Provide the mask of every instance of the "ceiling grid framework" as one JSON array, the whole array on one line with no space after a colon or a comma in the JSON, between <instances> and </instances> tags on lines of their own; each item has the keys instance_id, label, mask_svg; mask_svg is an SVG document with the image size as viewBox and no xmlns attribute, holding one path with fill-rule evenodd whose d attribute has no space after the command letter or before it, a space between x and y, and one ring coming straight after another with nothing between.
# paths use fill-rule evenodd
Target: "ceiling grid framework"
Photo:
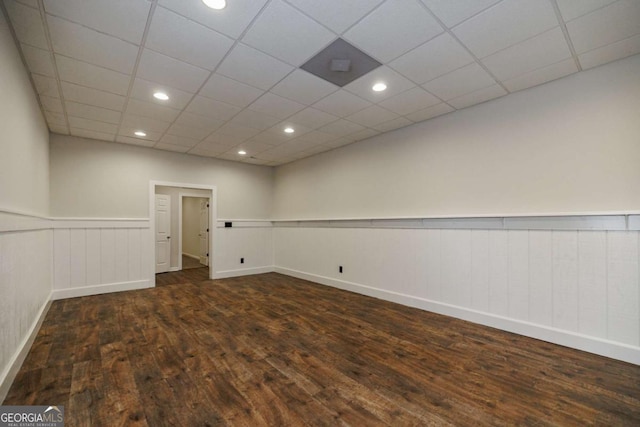
<instances>
[{"instance_id":1,"label":"ceiling grid framework","mask_svg":"<svg viewBox=\"0 0 640 427\"><path fill-rule=\"evenodd\" d=\"M354 0L228 0L226 9L211 10L198 0L1 0L51 132L203 156L270 166L284 164L528 88L640 52L640 0ZM340 88L299 68L340 37L383 65ZM170 99L162 101L152 97L155 91L165 92ZM371 86L383 82L387 89L376 93ZM142 130L146 136L133 135Z\"/></svg>"}]
</instances>

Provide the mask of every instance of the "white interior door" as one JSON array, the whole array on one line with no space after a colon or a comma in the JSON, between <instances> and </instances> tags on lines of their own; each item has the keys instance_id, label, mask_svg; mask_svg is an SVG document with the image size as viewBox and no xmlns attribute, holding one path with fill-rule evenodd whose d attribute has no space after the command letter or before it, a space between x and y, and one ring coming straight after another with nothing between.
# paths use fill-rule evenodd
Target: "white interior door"
<instances>
[{"instance_id":1,"label":"white interior door","mask_svg":"<svg viewBox=\"0 0 640 427\"><path fill-rule=\"evenodd\" d=\"M156 265L156 273L168 272L170 267L170 241L171 237L170 232L170 217L171 197L168 195L155 195L155 219Z\"/></svg>"},{"instance_id":2,"label":"white interior door","mask_svg":"<svg viewBox=\"0 0 640 427\"><path fill-rule=\"evenodd\" d=\"M209 203L208 199L202 199L200 202L200 224L199 231L200 251L199 255L200 263L209 266Z\"/></svg>"}]
</instances>

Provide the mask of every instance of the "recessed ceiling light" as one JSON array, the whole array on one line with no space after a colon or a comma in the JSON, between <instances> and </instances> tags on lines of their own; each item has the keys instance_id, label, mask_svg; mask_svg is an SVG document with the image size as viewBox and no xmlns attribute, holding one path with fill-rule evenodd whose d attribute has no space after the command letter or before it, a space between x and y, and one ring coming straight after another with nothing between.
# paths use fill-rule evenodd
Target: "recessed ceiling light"
<instances>
[{"instance_id":1,"label":"recessed ceiling light","mask_svg":"<svg viewBox=\"0 0 640 427\"><path fill-rule=\"evenodd\" d=\"M142 131L136 131L135 130L134 135L141 137L143 137L147 136L146 132Z\"/></svg>"},{"instance_id":2,"label":"recessed ceiling light","mask_svg":"<svg viewBox=\"0 0 640 427\"><path fill-rule=\"evenodd\" d=\"M226 0L202 0L204 4L210 8L218 10L223 9L226 7Z\"/></svg>"},{"instance_id":3,"label":"recessed ceiling light","mask_svg":"<svg viewBox=\"0 0 640 427\"><path fill-rule=\"evenodd\" d=\"M166 93L159 91L158 91L153 94L153 95L156 99L165 101L169 99L169 97Z\"/></svg>"},{"instance_id":4,"label":"recessed ceiling light","mask_svg":"<svg viewBox=\"0 0 640 427\"><path fill-rule=\"evenodd\" d=\"M373 91L380 92L386 90L387 86L385 83L380 82L375 84L374 84L372 88Z\"/></svg>"},{"instance_id":5,"label":"recessed ceiling light","mask_svg":"<svg viewBox=\"0 0 640 427\"><path fill-rule=\"evenodd\" d=\"M286 133L290 133L289 134L296 132L295 131L292 127L288 127L284 129L285 134Z\"/></svg>"},{"instance_id":6,"label":"recessed ceiling light","mask_svg":"<svg viewBox=\"0 0 640 427\"><path fill-rule=\"evenodd\" d=\"M246 151L242 150L238 151L238 154L241 155L245 155L247 154Z\"/></svg>"}]
</instances>

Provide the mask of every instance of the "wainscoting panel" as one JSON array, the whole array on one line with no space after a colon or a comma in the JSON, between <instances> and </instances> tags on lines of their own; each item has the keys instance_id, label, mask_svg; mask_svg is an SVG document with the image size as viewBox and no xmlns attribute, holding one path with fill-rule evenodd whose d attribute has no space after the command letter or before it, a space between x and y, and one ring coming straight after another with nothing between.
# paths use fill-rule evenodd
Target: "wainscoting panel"
<instances>
[{"instance_id":1,"label":"wainscoting panel","mask_svg":"<svg viewBox=\"0 0 640 427\"><path fill-rule=\"evenodd\" d=\"M467 319L492 326L640 364L639 231L480 229L427 229L307 227L301 222L296 226L274 227L274 264L277 271L366 294Z\"/></svg>"},{"instance_id":2,"label":"wainscoting panel","mask_svg":"<svg viewBox=\"0 0 640 427\"><path fill-rule=\"evenodd\" d=\"M215 278L220 278L262 273L272 271L273 267L273 250L272 227L270 221L239 221L235 220L232 227L226 228L223 221L219 221L214 238L214 260Z\"/></svg>"},{"instance_id":3,"label":"wainscoting panel","mask_svg":"<svg viewBox=\"0 0 640 427\"><path fill-rule=\"evenodd\" d=\"M0 211L0 326L0 390L0 402L3 401L12 382L29 350L41 323L48 310L51 295L53 236L47 219L4 211Z\"/></svg>"},{"instance_id":4,"label":"wainscoting panel","mask_svg":"<svg viewBox=\"0 0 640 427\"><path fill-rule=\"evenodd\" d=\"M53 231L53 261L54 267L53 298L57 299L148 287L150 286L149 277L150 238L148 222L144 221L133 224L123 221L123 227L115 227L117 220L101 221L85 221L66 222L66 228L56 224Z\"/></svg>"}]
</instances>

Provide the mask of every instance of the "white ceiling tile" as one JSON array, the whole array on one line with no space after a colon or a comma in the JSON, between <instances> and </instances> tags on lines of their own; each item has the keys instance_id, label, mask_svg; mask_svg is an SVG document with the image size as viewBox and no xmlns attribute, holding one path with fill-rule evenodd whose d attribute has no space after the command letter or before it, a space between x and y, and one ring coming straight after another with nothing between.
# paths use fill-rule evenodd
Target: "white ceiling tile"
<instances>
[{"instance_id":1,"label":"white ceiling tile","mask_svg":"<svg viewBox=\"0 0 640 427\"><path fill-rule=\"evenodd\" d=\"M511 92L520 90L539 85L546 82L560 78L578 71L578 69L573 58L572 58L547 66L503 82L504 86Z\"/></svg>"},{"instance_id":2,"label":"white ceiling tile","mask_svg":"<svg viewBox=\"0 0 640 427\"><path fill-rule=\"evenodd\" d=\"M230 38L159 6L155 12L145 45L148 48L177 59L208 70L213 70L219 63L232 46L234 41Z\"/></svg>"},{"instance_id":3,"label":"white ceiling tile","mask_svg":"<svg viewBox=\"0 0 640 427\"><path fill-rule=\"evenodd\" d=\"M344 90L345 89L341 89L312 105L313 107L328 113L342 117L352 114L371 105L371 103Z\"/></svg>"},{"instance_id":4,"label":"white ceiling tile","mask_svg":"<svg viewBox=\"0 0 640 427\"><path fill-rule=\"evenodd\" d=\"M332 122L338 120L338 117L332 115L316 109L311 107L309 107L291 116L288 120L294 123L303 125L311 129L315 129Z\"/></svg>"},{"instance_id":5,"label":"white ceiling tile","mask_svg":"<svg viewBox=\"0 0 640 427\"><path fill-rule=\"evenodd\" d=\"M231 119L231 123L238 126L247 127L262 130L264 130L271 127L280 121L280 119L266 114L246 109Z\"/></svg>"},{"instance_id":6,"label":"white ceiling tile","mask_svg":"<svg viewBox=\"0 0 640 427\"><path fill-rule=\"evenodd\" d=\"M335 34L289 5L280 0L272 0L256 21L250 28L243 38L243 42L287 63L298 66L321 50L336 38Z\"/></svg>"},{"instance_id":7,"label":"white ceiling tile","mask_svg":"<svg viewBox=\"0 0 640 427\"><path fill-rule=\"evenodd\" d=\"M398 117L398 118L385 122L373 126L373 128L381 132L387 132L401 128L413 124L413 122L403 117Z\"/></svg>"},{"instance_id":8,"label":"white ceiling tile","mask_svg":"<svg viewBox=\"0 0 640 427\"><path fill-rule=\"evenodd\" d=\"M380 134L381 132L377 130L373 129L365 129L358 132L349 135L348 138L344 138L328 143L327 145L334 147L344 146L354 141L358 141L373 137Z\"/></svg>"},{"instance_id":9,"label":"white ceiling tile","mask_svg":"<svg viewBox=\"0 0 640 427\"><path fill-rule=\"evenodd\" d=\"M121 116L120 112L99 107L82 104L74 102L66 101L66 110L69 116L71 116L109 123L116 125L120 123ZM115 131L113 133L115 136Z\"/></svg>"},{"instance_id":10,"label":"white ceiling tile","mask_svg":"<svg viewBox=\"0 0 640 427\"><path fill-rule=\"evenodd\" d=\"M515 45L498 52L483 59L482 61L487 68L500 80L507 80L571 57L571 52L567 44L562 30L558 27Z\"/></svg>"},{"instance_id":11,"label":"white ceiling tile","mask_svg":"<svg viewBox=\"0 0 640 427\"><path fill-rule=\"evenodd\" d=\"M301 69L297 69L270 90L271 92L289 99L308 105L312 104L338 90L339 87L309 73Z\"/></svg>"},{"instance_id":12,"label":"white ceiling tile","mask_svg":"<svg viewBox=\"0 0 640 427\"><path fill-rule=\"evenodd\" d=\"M344 38L361 49L366 53L384 63L397 57L443 32L443 28L416 0L388 0L344 34Z\"/></svg>"},{"instance_id":13,"label":"white ceiling tile","mask_svg":"<svg viewBox=\"0 0 640 427\"><path fill-rule=\"evenodd\" d=\"M249 153L253 155L266 150L273 148L273 145L257 140L248 140L239 145L237 149L243 149Z\"/></svg>"},{"instance_id":14,"label":"white ceiling tile","mask_svg":"<svg viewBox=\"0 0 640 427\"><path fill-rule=\"evenodd\" d=\"M54 133L61 134L65 134L65 135L69 134L69 130L67 126L65 125L59 125L53 124L53 125L48 123L48 127L51 132Z\"/></svg>"},{"instance_id":15,"label":"white ceiling tile","mask_svg":"<svg viewBox=\"0 0 640 427\"><path fill-rule=\"evenodd\" d=\"M448 33L444 33L403 55L390 63L390 67L419 84L421 84L468 64L474 61L473 57Z\"/></svg>"},{"instance_id":16,"label":"white ceiling tile","mask_svg":"<svg viewBox=\"0 0 640 427\"><path fill-rule=\"evenodd\" d=\"M564 20L569 21L590 12L605 6L617 0L556 0Z\"/></svg>"},{"instance_id":17,"label":"white ceiling tile","mask_svg":"<svg viewBox=\"0 0 640 427\"><path fill-rule=\"evenodd\" d=\"M336 140L336 136L333 134L317 131L313 131L303 134L295 140L316 145L317 144L322 144L330 142Z\"/></svg>"},{"instance_id":18,"label":"white ceiling tile","mask_svg":"<svg viewBox=\"0 0 640 427\"><path fill-rule=\"evenodd\" d=\"M271 128L265 132L270 132L275 134L284 141L300 137L312 131L312 129L299 124L294 123L287 119L275 125ZM288 133L284 132L285 129L290 127L294 129L294 133Z\"/></svg>"},{"instance_id":19,"label":"white ceiling tile","mask_svg":"<svg viewBox=\"0 0 640 427\"><path fill-rule=\"evenodd\" d=\"M180 125L193 127L205 130L210 133L217 129L224 124L224 120L220 120L184 111L178 118L175 123Z\"/></svg>"},{"instance_id":20,"label":"white ceiling tile","mask_svg":"<svg viewBox=\"0 0 640 427\"><path fill-rule=\"evenodd\" d=\"M283 119L288 117L305 108L305 105L290 100L268 92L247 107L251 110L274 116Z\"/></svg>"},{"instance_id":21,"label":"white ceiling tile","mask_svg":"<svg viewBox=\"0 0 640 427\"><path fill-rule=\"evenodd\" d=\"M168 134L192 139L201 140L207 137L210 132L205 129L196 128L191 126L187 126L175 123L173 123L166 132Z\"/></svg>"},{"instance_id":22,"label":"white ceiling tile","mask_svg":"<svg viewBox=\"0 0 640 427\"><path fill-rule=\"evenodd\" d=\"M454 111L454 108L445 103L441 103L434 106L430 107L424 109L408 115L406 117L414 122L419 122L433 118L450 112Z\"/></svg>"},{"instance_id":23,"label":"white ceiling tile","mask_svg":"<svg viewBox=\"0 0 640 427\"><path fill-rule=\"evenodd\" d=\"M85 129L77 128L72 127L70 131L71 135L80 137L113 142L115 138L115 134L99 132Z\"/></svg>"},{"instance_id":24,"label":"white ceiling tile","mask_svg":"<svg viewBox=\"0 0 640 427\"><path fill-rule=\"evenodd\" d=\"M457 70L444 75L427 83L423 87L433 94L444 100L448 100L492 85L496 83L494 79L475 62Z\"/></svg>"},{"instance_id":25,"label":"white ceiling tile","mask_svg":"<svg viewBox=\"0 0 640 427\"><path fill-rule=\"evenodd\" d=\"M501 0L421 0L444 24L450 28L471 17L493 5Z\"/></svg>"},{"instance_id":26,"label":"white ceiling tile","mask_svg":"<svg viewBox=\"0 0 640 427\"><path fill-rule=\"evenodd\" d=\"M321 132L329 133L340 137L355 133L361 131L366 128L365 127L350 121L340 119L340 120L334 122L317 129Z\"/></svg>"},{"instance_id":27,"label":"white ceiling tile","mask_svg":"<svg viewBox=\"0 0 640 427\"><path fill-rule=\"evenodd\" d=\"M50 125L66 126L67 124L64 114L45 110L44 113L47 123Z\"/></svg>"},{"instance_id":28,"label":"white ceiling tile","mask_svg":"<svg viewBox=\"0 0 640 427\"><path fill-rule=\"evenodd\" d=\"M209 75L209 71L161 54L148 49L145 49L142 55L136 77L162 84L192 93L197 92Z\"/></svg>"},{"instance_id":29,"label":"white ceiling tile","mask_svg":"<svg viewBox=\"0 0 640 427\"><path fill-rule=\"evenodd\" d=\"M571 22L567 23L567 29L576 51L579 54L640 34L640 1L636 0L621 0L583 16Z\"/></svg>"},{"instance_id":30,"label":"white ceiling tile","mask_svg":"<svg viewBox=\"0 0 640 427\"><path fill-rule=\"evenodd\" d=\"M376 103L412 88L416 85L387 66L381 66L348 84L342 88L360 97ZM372 90L373 85L380 82L384 83L388 86L386 90L378 92Z\"/></svg>"},{"instance_id":31,"label":"white ceiling tile","mask_svg":"<svg viewBox=\"0 0 640 427\"><path fill-rule=\"evenodd\" d=\"M398 118L398 115L390 111L375 105L374 105L347 117L347 120L357 123L366 127L371 127L375 128L376 125Z\"/></svg>"},{"instance_id":32,"label":"white ceiling tile","mask_svg":"<svg viewBox=\"0 0 640 427\"><path fill-rule=\"evenodd\" d=\"M56 98L60 98L57 82L55 79L37 74L33 74L32 77L34 81L38 94L41 95L48 96Z\"/></svg>"},{"instance_id":33,"label":"white ceiling tile","mask_svg":"<svg viewBox=\"0 0 640 427\"><path fill-rule=\"evenodd\" d=\"M155 144L153 148L159 149L161 150L175 152L182 153L186 153L191 148L188 146L183 146L170 144L166 144L161 142L159 142Z\"/></svg>"},{"instance_id":34,"label":"white ceiling tile","mask_svg":"<svg viewBox=\"0 0 640 427\"><path fill-rule=\"evenodd\" d=\"M126 113L134 115L156 119L165 122L172 122L177 118L181 111L157 103L147 102L135 99L130 99L127 106Z\"/></svg>"},{"instance_id":35,"label":"white ceiling tile","mask_svg":"<svg viewBox=\"0 0 640 427\"><path fill-rule=\"evenodd\" d=\"M477 57L482 58L548 30L558 25L558 20L550 1L530 0L505 0L500 3L466 21L452 30L456 35Z\"/></svg>"},{"instance_id":36,"label":"white ceiling tile","mask_svg":"<svg viewBox=\"0 0 640 427\"><path fill-rule=\"evenodd\" d=\"M221 150L211 149L213 148L206 145L201 144L189 150L188 153L189 154L207 157L217 157L224 152Z\"/></svg>"},{"instance_id":37,"label":"white ceiling tile","mask_svg":"<svg viewBox=\"0 0 640 427\"><path fill-rule=\"evenodd\" d=\"M234 136L241 140L240 141L248 139L260 133L260 130L252 128L242 126L238 126L232 123L228 122L217 129L216 133L221 135Z\"/></svg>"},{"instance_id":38,"label":"white ceiling tile","mask_svg":"<svg viewBox=\"0 0 640 427\"><path fill-rule=\"evenodd\" d=\"M193 147L199 143L199 140L167 134L165 134L158 142L158 144L165 144L169 145L187 147L187 148Z\"/></svg>"},{"instance_id":39,"label":"white ceiling tile","mask_svg":"<svg viewBox=\"0 0 640 427\"><path fill-rule=\"evenodd\" d=\"M83 118L78 117L68 116L69 124L71 128L83 129L115 135L118 129L118 125L110 123Z\"/></svg>"},{"instance_id":40,"label":"white ceiling tile","mask_svg":"<svg viewBox=\"0 0 640 427\"><path fill-rule=\"evenodd\" d=\"M289 0L289 2L310 16L337 33L342 33L381 3L384 0L351 0L347 1L341 0L325 0L321 1L313 0Z\"/></svg>"},{"instance_id":41,"label":"white ceiling tile","mask_svg":"<svg viewBox=\"0 0 640 427\"><path fill-rule=\"evenodd\" d=\"M151 82L139 78L135 78L130 98L157 103L159 105L170 107L176 109L181 109L185 108L194 96L192 93L186 92L163 84ZM158 100L152 96L157 91L165 92L169 97L169 100L164 101Z\"/></svg>"},{"instance_id":42,"label":"white ceiling tile","mask_svg":"<svg viewBox=\"0 0 640 427\"><path fill-rule=\"evenodd\" d=\"M139 48L135 45L112 36L106 35L86 27L49 15L47 19L54 52L122 73L130 74L133 70L137 57Z\"/></svg>"},{"instance_id":43,"label":"white ceiling tile","mask_svg":"<svg viewBox=\"0 0 640 427\"><path fill-rule=\"evenodd\" d=\"M213 74L198 94L200 95L230 104L240 107L245 107L264 93L264 91L218 74Z\"/></svg>"},{"instance_id":44,"label":"white ceiling tile","mask_svg":"<svg viewBox=\"0 0 640 427\"><path fill-rule=\"evenodd\" d=\"M123 129L130 129L134 131L141 130L145 132L149 135L151 131L157 133L162 133L169 127L170 123L161 121L146 117L138 116L130 114L125 114L122 121L122 125L121 125ZM121 130L120 134L123 134L122 129Z\"/></svg>"},{"instance_id":45,"label":"white ceiling tile","mask_svg":"<svg viewBox=\"0 0 640 427\"><path fill-rule=\"evenodd\" d=\"M47 96L41 96L39 97L42 104L44 110L59 113L65 113L62 105L61 99Z\"/></svg>"},{"instance_id":46,"label":"white ceiling tile","mask_svg":"<svg viewBox=\"0 0 640 427\"><path fill-rule=\"evenodd\" d=\"M122 143L130 145L140 146L150 148L155 145L155 140L151 139L145 139L126 136L118 135L116 138L116 142Z\"/></svg>"},{"instance_id":47,"label":"white ceiling tile","mask_svg":"<svg viewBox=\"0 0 640 427\"><path fill-rule=\"evenodd\" d=\"M293 67L272 57L243 44L237 44L217 70L220 74L262 89L267 90L292 71Z\"/></svg>"},{"instance_id":48,"label":"white ceiling tile","mask_svg":"<svg viewBox=\"0 0 640 427\"><path fill-rule=\"evenodd\" d=\"M420 87L414 87L414 88L394 96L379 103L379 105L399 115L406 115L433 105L435 105L441 102L440 100Z\"/></svg>"},{"instance_id":49,"label":"white ceiling tile","mask_svg":"<svg viewBox=\"0 0 640 427\"><path fill-rule=\"evenodd\" d=\"M496 84L492 86L475 91L450 100L447 102L457 109L461 109L497 98L508 93L500 86Z\"/></svg>"},{"instance_id":50,"label":"white ceiling tile","mask_svg":"<svg viewBox=\"0 0 640 427\"><path fill-rule=\"evenodd\" d=\"M267 0L235 0L227 2L227 5L224 10L213 10L204 5L202 1L168 0L159 0L159 4L201 24L227 35L236 38L240 36L263 7Z\"/></svg>"},{"instance_id":51,"label":"white ceiling tile","mask_svg":"<svg viewBox=\"0 0 640 427\"><path fill-rule=\"evenodd\" d=\"M33 73L44 75L50 77L55 77L55 71L50 51L37 48L22 44L21 47L23 53L29 70Z\"/></svg>"},{"instance_id":52,"label":"white ceiling tile","mask_svg":"<svg viewBox=\"0 0 640 427\"><path fill-rule=\"evenodd\" d=\"M150 1L142 0L44 0L45 10L49 13L81 24L134 43L140 44L151 5Z\"/></svg>"},{"instance_id":53,"label":"white ceiling tile","mask_svg":"<svg viewBox=\"0 0 640 427\"><path fill-rule=\"evenodd\" d=\"M201 96L196 96L189 105L186 110L186 111L224 121L228 120L241 111L241 108L225 103Z\"/></svg>"},{"instance_id":54,"label":"white ceiling tile","mask_svg":"<svg viewBox=\"0 0 640 427\"><path fill-rule=\"evenodd\" d=\"M592 50L583 54L579 55L579 60L583 69L586 69L601 65L606 63L640 53L640 35L639 35L596 49Z\"/></svg>"},{"instance_id":55,"label":"white ceiling tile","mask_svg":"<svg viewBox=\"0 0 640 427\"><path fill-rule=\"evenodd\" d=\"M21 43L44 49L48 49L48 44L39 10L24 5L13 0L5 0L4 4L6 8L17 38Z\"/></svg>"},{"instance_id":56,"label":"white ceiling tile","mask_svg":"<svg viewBox=\"0 0 640 427\"><path fill-rule=\"evenodd\" d=\"M225 150L232 146L235 146L249 139L248 137L242 137L237 134L229 135L220 133L217 131L208 136L203 142L217 149L221 150ZM259 133L261 131L256 131Z\"/></svg>"},{"instance_id":57,"label":"white ceiling tile","mask_svg":"<svg viewBox=\"0 0 640 427\"><path fill-rule=\"evenodd\" d=\"M59 75L61 80L120 95L126 95L128 90L130 76L70 58L56 54L55 56Z\"/></svg>"},{"instance_id":58,"label":"white ceiling tile","mask_svg":"<svg viewBox=\"0 0 640 427\"><path fill-rule=\"evenodd\" d=\"M62 82L61 84L64 97L66 101L73 101L84 104L97 106L119 111L124 109L125 97L107 92L89 88L66 82Z\"/></svg>"}]
</instances>

